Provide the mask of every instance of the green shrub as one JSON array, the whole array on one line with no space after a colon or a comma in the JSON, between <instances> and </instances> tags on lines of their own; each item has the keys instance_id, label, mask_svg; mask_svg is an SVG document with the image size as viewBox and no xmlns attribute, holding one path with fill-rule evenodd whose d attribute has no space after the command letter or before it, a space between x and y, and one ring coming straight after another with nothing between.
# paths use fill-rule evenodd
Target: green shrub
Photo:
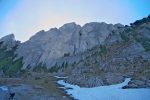
<instances>
[{"instance_id":1,"label":"green shrub","mask_svg":"<svg viewBox=\"0 0 150 100\"><path fill-rule=\"evenodd\" d=\"M140 43L141 43L145 50L146 51L150 51L150 40L143 37L137 36L136 35L135 40Z\"/></svg>"},{"instance_id":2,"label":"green shrub","mask_svg":"<svg viewBox=\"0 0 150 100\"><path fill-rule=\"evenodd\" d=\"M12 60L8 58L4 58L6 59L2 59L0 62L0 70L3 70L4 73L7 71L10 66L12 66Z\"/></svg>"},{"instance_id":3,"label":"green shrub","mask_svg":"<svg viewBox=\"0 0 150 100\"><path fill-rule=\"evenodd\" d=\"M2 46L3 42L0 42L0 48Z\"/></svg>"},{"instance_id":4,"label":"green shrub","mask_svg":"<svg viewBox=\"0 0 150 100\"><path fill-rule=\"evenodd\" d=\"M62 70L63 71L67 66L68 68L68 63L67 62L63 62L61 66L58 66L57 63L48 70L49 72L53 73L54 72L58 72L58 70Z\"/></svg>"},{"instance_id":5,"label":"green shrub","mask_svg":"<svg viewBox=\"0 0 150 100\"><path fill-rule=\"evenodd\" d=\"M49 72L54 73L52 72L57 72L59 68L58 67L54 67L54 66L50 68L49 71Z\"/></svg>"},{"instance_id":6,"label":"green shrub","mask_svg":"<svg viewBox=\"0 0 150 100\"><path fill-rule=\"evenodd\" d=\"M102 45L100 45L100 49L102 54L106 54L107 53L107 49L106 46Z\"/></svg>"},{"instance_id":7,"label":"green shrub","mask_svg":"<svg viewBox=\"0 0 150 100\"><path fill-rule=\"evenodd\" d=\"M13 62L11 66L9 66L6 72L6 75L10 76L14 76L16 74L21 70L22 64L22 59L20 59L16 60L15 62Z\"/></svg>"},{"instance_id":8,"label":"green shrub","mask_svg":"<svg viewBox=\"0 0 150 100\"><path fill-rule=\"evenodd\" d=\"M58 64L57 66L57 62L55 65L51 67L48 71L52 73L55 72L57 72L59 69Z\"/></svg>"},{"instance_id":9,"label":"green shrub","mask_svg":"<svg viewBox=\"0 0 150 100\"><path fill-rule=\"evenodd\" d=\"M70 53L64 53L64 57L66 57L70 56Z\"/></svg>"},{"instance_id":10,"label":"green shrub","mask_svg":"<svg viewBox=\"0 0 150 100\"><path fill-rule=\"evenodd\" d=\"M140 25L145 23L150 22L150 15L146 18L144 18L140 20L135 21L135 22L130 24L131 26L136 25Z\"/></svg>"},{"instance_id":11,"label":"green shrub","mask_svg":"<svg viewBox=\"0 0 150 100\"><path fill-rule=\"evenodd\" d=\"M21 58L15 61L14 62L14 57L17 55L14 54L16 47L15 47L13 48L12 49L12 50L7 51L6 48L1 48L0 51L0 70L3 70L4 74L9 76L13 76L17 74L21 69L22 65L22 59Z\"/></svg>"},{"instance_id":12,"label":"green shrub","mask_svg":"<svg viewBox=\"0 0 150 100\"><path fill-rule=\"evenodd\" d=\"M66 63L64 62L63 62L61 68L66 68L68 65L67 61Z\"/></svg>"},{"instance_id":13,"label":"green shrub","mask_svg":"<svg viewBox=\"0 0 150 100\"><path fill-rule=\"evenodd\" d=\"M150 42L145 42L144 44L143 42L143 47L144 47L146 51L150 51Z\"/></svg>"},{"instance_id":14,"label":"green shrub","mask_svg":"<svg viewBox=\"0 0 150 100\"><path fill-rule=\"evenodd\" d=\"M62 69L63 72L65 68L66 69L68 67L68 63L67 62L63 62L61 67L58 69Z\"/></svg>"},{"instance_id":15,"label":"green shrub","mask_svg":"<svg viewBox=\"0 0 150 100\"><path fill-rule=\"evenodd\" d=\"M120 33L120 35L121 37L124 42L128 42L129 40L129 39L128 35L124 33Z\"/></svg>"},{"instance_id":16,"label":"green shrub","mask_svg":"<svg viewBox=\"0 0 150 100\"><path fill-rule=\"evenodd\" d=\"M40 77L35 77L35 80L40 80L42 78Z\"/></svg>"},{"instance_id":17,"label":"green shrub","mask_svg":"<svg viewBox=\"0 0 150 100\"><path fill-rule=\"evenodd\" d=\"M38 65L34 67L33 71L35 72L39 72L39 73L43 72L47 72L48 70L46 66L47 65L44 65L41 63L39 64Z\"/></svg>"},{"instance_id":18,"label":"green shrub","mask_svg":"<svg viewBox=\"0 0 150 100\"><path fill-rule=\"evenodd\" d=\"M46 83L47 85L48 81L47 78L46 80L45 78L44 83Z\"/></svg>"}]
</instances>

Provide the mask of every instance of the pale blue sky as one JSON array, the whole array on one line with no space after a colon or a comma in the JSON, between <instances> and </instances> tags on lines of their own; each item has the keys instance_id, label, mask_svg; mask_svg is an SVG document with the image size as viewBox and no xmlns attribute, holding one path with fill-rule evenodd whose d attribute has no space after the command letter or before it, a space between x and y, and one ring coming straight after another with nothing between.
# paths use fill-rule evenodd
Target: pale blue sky
<instances>
[{"instance_id":1,"label":"pale blue sky","mask_svg":"<svg viewBox=\"0 0 150 100\"><path fill-rule=\"evenodd\" d=\"M135 21L135 20L140 19L149 15L150 13L150 0L0 0L0 37L4 36L8 34L13 33L15 34L16 38L22 41L26 41L28 39L37 32L44 29L44 30L48 30L51 28L55 27L59 27L66 23L72 22L76 22L78 24L83 25L88 22L100 22L113 23L113 24L117 23L128 24Z\"/></svg>"}]
</instances>

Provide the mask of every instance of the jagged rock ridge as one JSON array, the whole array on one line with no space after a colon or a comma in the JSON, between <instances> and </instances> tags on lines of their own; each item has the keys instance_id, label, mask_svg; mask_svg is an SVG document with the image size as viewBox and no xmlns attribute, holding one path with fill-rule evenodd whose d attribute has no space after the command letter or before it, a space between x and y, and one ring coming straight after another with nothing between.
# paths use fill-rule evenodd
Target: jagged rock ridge
<instances>
[{"instance_id":1,"label":"jagged rock ridge","mask_svg":"<svg viewBox=\"0 0 150 100\"><path fill-rule=\"evenodd\" d=\"M93 23L89 23L85 24L82 28L80 25L76 25L75 23L69 23L64 25L58 29L57 28L53 28L48 31L41 31L37 33L26 42L20 45L17 50L16 53L17 53L19 57L23 57L24 67L23 65L24 70L27 66L32 68L40 63L46 64L49 68L50 67L56 63L58 61L56 60L65 56L75 55L80 52L83 52L93 47L102 43L109 34L118 29L118 27L123 27L123 25L115 25L103 23L91 22Z\"/></svg>"}]
</instances>

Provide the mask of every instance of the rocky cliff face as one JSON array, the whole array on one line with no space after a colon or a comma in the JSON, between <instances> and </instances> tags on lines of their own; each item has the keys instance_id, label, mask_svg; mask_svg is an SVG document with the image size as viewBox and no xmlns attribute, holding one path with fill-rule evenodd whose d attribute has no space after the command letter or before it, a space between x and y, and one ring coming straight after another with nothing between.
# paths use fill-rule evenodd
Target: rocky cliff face
<instances>
[{"instance_id":1,"label":"rocky cliff face","mask_svg":"<svg viewBox=\"0 0 150 100\"><path fill-rule=\"evenodd\" d=\"M53 28L48 31L41 31L37 33L26 42L20 45L17 50L16 53L17 53L19 57L23 57L24 67L23 65L24 70L28 65L29 68L33 68L34 67L40 63L46 64L46 66L50 67L55 64L56 64L57 60L58 59L63 57L66 56L76 55L78 53L83 52L93 47L102 43L108 35L112 33L112 31L114 31L118 29L118 27L123 27L123 25L114 25L103 23L92 22L92 23L85 24L82 28L80 25L76 25L75 23L69 23L64 25L58 29L57 28Z\"/></svg>"}]
</instances>

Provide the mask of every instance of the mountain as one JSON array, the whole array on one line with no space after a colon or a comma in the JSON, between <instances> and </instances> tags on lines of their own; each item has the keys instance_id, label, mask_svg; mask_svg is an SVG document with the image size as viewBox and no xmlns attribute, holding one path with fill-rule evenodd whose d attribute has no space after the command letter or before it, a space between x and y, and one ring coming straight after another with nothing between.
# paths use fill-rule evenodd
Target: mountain
<instances>
[{"instance_id":1,"label":"mountain","mask_svg":"<svg viewBox=\"0 0 150 100\"><path fill-rule=\"evenodd\" d=\"M75 55L81 52L83 52L93 47L102 43L105 39L113 30L117 30L118 28L118 26L104 23L100 23L95 22L86 24L82 27L79 25L74 24L76 23L69 23L64 25L58 29L57 28L53 28L48 31L41 31L37 33L26 42L20 45L17 50L16 53L17 53L19 57L23 57L24 67L23 65L24 70L27 66L32 68L41 63L44 64L50 68L52 66L56 63L58 59L64 57L64 56L68 56Z\"/></svg>"},{"instance_id":2,"label":"mountain","mask_svg":"<svg viewBox=\"0 0 150 100\"><path fill-rule=\"evenodd\" d=\"M80 86L89 87L118 83L124 80L124 78L129 77L132 79L128 86L123 88L136 87L150 87L150 25L150 16L146 17L133 23L129 26L125 26L120 24L110 24L94 22L88 23L82 27L74 23L68 23L59 28L53 28L47 31L42 30L37 33L33 36L27 41L23 43L18 42L14 39L14 35L9 35L0 39L0 55L6 54L0 58L5 60L0 62L0 68L4 73L14 75L13 73L18 73L24 70L28 70L37 72L54 73L60 75L69 76L66 80L67 82L80 85ZM13 65L8 65L7 59L3 59L8 57L12 59L8 59ZM4 67L6 64L9 71ZM10 53L8 52L13 52L8 56L6 56Z\"/></svg>"}]
</instances>

